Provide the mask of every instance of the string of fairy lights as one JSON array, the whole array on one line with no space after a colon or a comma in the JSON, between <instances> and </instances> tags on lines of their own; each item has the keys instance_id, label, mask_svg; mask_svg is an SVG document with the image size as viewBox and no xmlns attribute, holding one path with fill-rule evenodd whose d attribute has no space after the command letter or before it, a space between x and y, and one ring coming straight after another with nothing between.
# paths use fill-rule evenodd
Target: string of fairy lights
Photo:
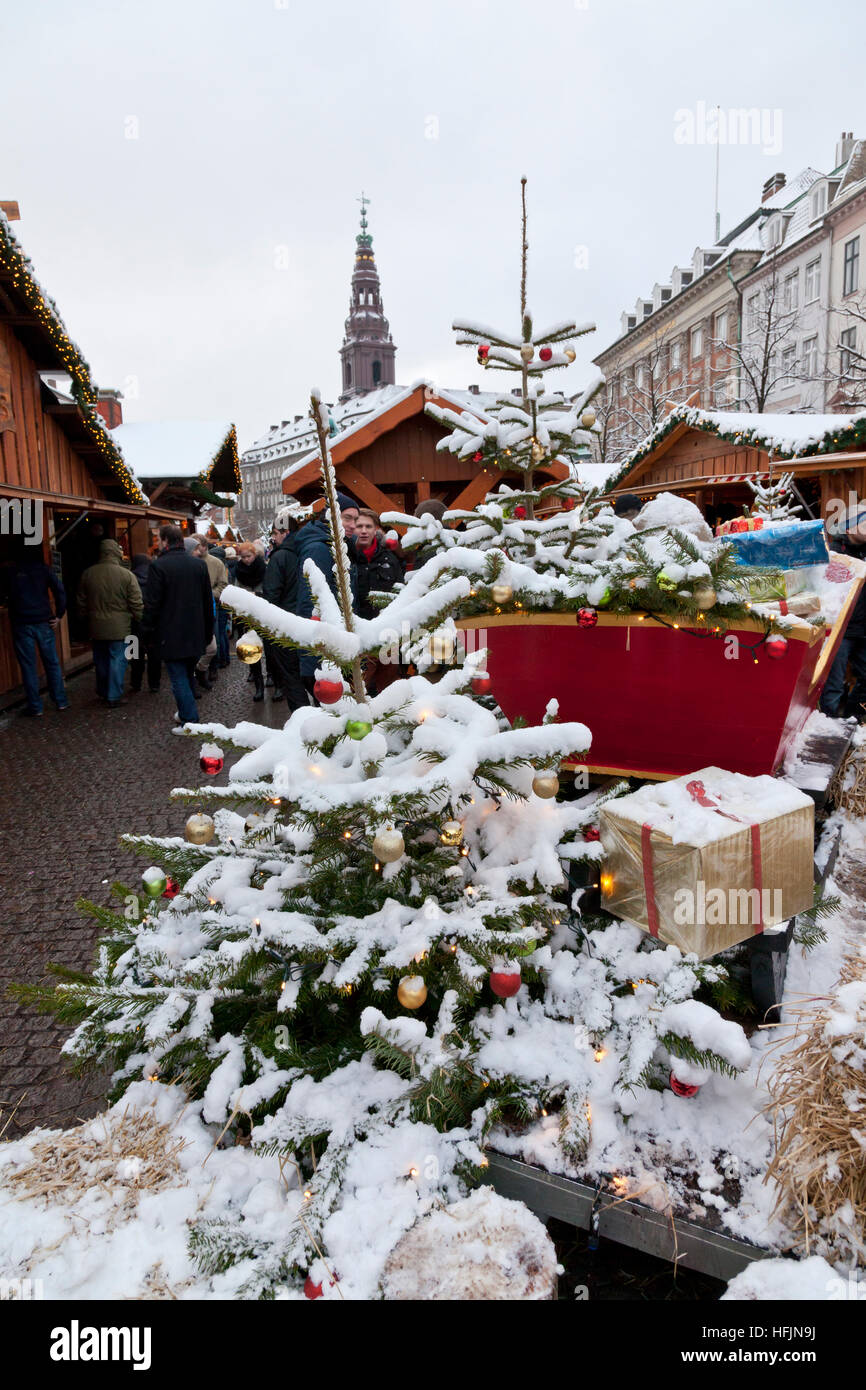
<instances>
[{"instance_id":1,"label":"string of fairy lights","mask_svg":"<svg viewBox=\"0 0 866 1390\"><path fill-rule=\"evenodd\" d=\"M0 274L24 301L48 336L60 359L64 371L70 376L73 394L86 430L108 468L131 503L145 506L146 499L126 465L122 455L110 436L94 406L98 395L91 379L89 366L75 343L70 338L54 301L43 293L33 273L32 265L15 238L5 217L0 214Z\"/></svg>"}]
</instances>

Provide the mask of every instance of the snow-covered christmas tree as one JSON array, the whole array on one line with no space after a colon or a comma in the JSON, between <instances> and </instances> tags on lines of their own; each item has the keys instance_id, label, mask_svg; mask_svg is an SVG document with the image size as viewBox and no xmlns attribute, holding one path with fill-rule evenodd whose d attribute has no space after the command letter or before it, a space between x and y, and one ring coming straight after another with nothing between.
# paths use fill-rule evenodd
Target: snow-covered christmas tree
<instances>
[{"instance_id":1,"label":"snow-covered christmas tree","mask_svg":"<svg viewBox=\"0 0 866 1390\"><path fill-rule=\"evenodd\" d=\"M434 683L419 675L398 681L370 699L360 678L360 656L380 631L351 615L345 548L320 399L313 395L333 537L337 595L309 561L306 572L320 610L318 623L296 618L235 587L223 599L276 640L315 648L323 657L317 688L322 706L297 709L281 731L253 725L186 727L203 740L202 770L218 777L226 749L243 750L225 782L173 793L192 810L182 837L126 837L150 862L136 894L121 885L117 912L88 905L105 930L92 978L63 974L54 992L24 991L77 1026L65 1050L76 1065L114 1068L113 1097L142 1085L181 1086L214 1138L275 1157L285 1181L285 1203L270 1219L227 1196L223 1216L193 1225L191 1240L202 1267L238 1296L272 1296L279 1287L325 1297L374 1297L384 1258L416 1220L484 1180L492 1130L554 1113L563 1152L579 1162L589 1160L595 1106L606 1117L596 1149L622 1139L635 1088L666 1085L673 1059L687 1081L739 1069L749 1058L740 1030L693 997L702 982L722 974L669 947L644 952L638 929L593 919L578 881L591 882L601 856L596 820L600 805L624 786L558 799L560 762L570 756L585 757L592 735L582 723L558 723L554 704L538 727L507 728L486 703L482 652ZM470 581L460 576L429 592L420 573L396 601L403 618L436 623L446 605L464 598Z\"/></svg>"}]
</instances>

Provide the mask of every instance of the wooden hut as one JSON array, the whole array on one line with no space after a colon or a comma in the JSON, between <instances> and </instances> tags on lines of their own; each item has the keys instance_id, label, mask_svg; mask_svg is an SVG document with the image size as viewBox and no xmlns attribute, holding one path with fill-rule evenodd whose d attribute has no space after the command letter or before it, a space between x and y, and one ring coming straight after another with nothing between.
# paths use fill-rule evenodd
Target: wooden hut
<instances>
[{"instance_id":1,"label":"wooden hut","mask_svg":"<svg viewBox=\"0 0 866 1390\"><path fill-rule=\"evenodd\" d=\"M0 508L0 564L9 562L21 531L29 522L34 542L55 568L72 599L82 570L97 557L100 538L117 535L134 520L163 519L171 514L152 507L98 410L98 393L85 358L70 337L57 308L37 280L34 269L12 231L7 213L0 208ZM8 614L0 610L0 705L15 699L20 691L20 673L13 653ZM57 629L58 652L67 673L91 659L72 614Z\"/></svg>"},{"instance_id":2,"label":"wooden hut","mask_svg":"<svg viewBox=\"0 0 866 1390\"><path fill-rule=\"evenodd\" d=\"M832 501L848 503L851 496L866 497L866 413L842 415L768 414L705 411L688 406L675 406L607 483L607 496L635 493L645 500L667 490L695 501L712 524L738 514L754 499L746 478L767 480L772 470L776 478L782 471L791 473L802 500L813 515L827 517Z\"/></svg>"},{"instance_id":3,"label":"wooden hut","mask_svg":"<svg viewBox=\"0 0 866 1390\"><path fill-rule=\"evenodd\" d=\"M330 442L330 451L340 489L376 512L393 511L412 513L419 502L435 498L452 508L472 509L502 482L514 487L522 486L522 475L484 467L470 458L461 459L446 451L438 452L437 443L449 432L424 412L428 401L450 409L469 410L480 419L487 419L481 404L474 404L471 392L445 392L423 382L405 390L378 411L365 415L357 424L335 435ZM317 452L302 459L283 475L282 491L308 504L322 497L320 461ZM546 481L561 480L568 476L566 465L558 463L537 468L538 477Z\"/></svg>"}]
</instances>

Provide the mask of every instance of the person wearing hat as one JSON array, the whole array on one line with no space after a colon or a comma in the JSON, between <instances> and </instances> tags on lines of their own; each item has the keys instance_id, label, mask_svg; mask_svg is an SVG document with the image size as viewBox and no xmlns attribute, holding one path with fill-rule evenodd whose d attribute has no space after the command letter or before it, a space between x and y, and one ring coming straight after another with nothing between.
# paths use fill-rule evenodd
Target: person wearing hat
<instances>
[{"instance_id":1,"label":"person wearing hat","mask_svg":"<svg viewBox=\"0 0 866 1390\"><path fill-rule=\"evenodd\" d=\"M864 586L843 635L820 699L820 710L831 717L845 717L856 716L862 723L866 704L866 586ZM831 536L830 549L866 561L866 501L861 501L847 509L841 517L828 527ZM847 680L849 666L855 681L849 692Z\"/></svg>"},{"instance_id":2,"label":"person wearing hat","mask_svg":"<svg viewBox=\"0 0 866 1390\"><path fill-rule=\"evenodd\" d=\"M77 596L78 613L88 618L96 677L97 697L112 709L127 703L123 697L127 657L126 638L131 634L134 621L142 617L144 606L141 588L137 579L123 564L124 556L121 546L114 539L103 539L100 544L98 562L84 571L80 581Z\"/></svg>"},{"instance_id":3,"label":"person wearing hat","mask_svg":"<svg viewBox=\"0 0 866 1390\"><path fill-rule=\"evenodd\" d=\"M420 520L429 517L441 522L447 509L445 503L435 498L429 498L417 504L414 510L413 515ZM411 549L405 556L407 570L416 570L422 568L424 564L439 551L433 543Z\"/></svg>"},{"instance_id":4,"label":"person wearing hat","mask_svg":"<svg viewBox=\"0 0 866 1390\"><path fill-rule=\"evenodd\" d=\"M298 583L295 612L300 616L309 618L313 616L314 604L312 592L303 572L306 559L312 559L324 576L333 593L337 597L337 585L332 555L330 525L322 518L315 518L302 526L297 537L298 569ZM350 581L353 601L357 591L357 565L353 557L351 541L359 515L359 505L344 493L337 493L337 499L347 540L350 560ZM321 656L308 650L300 650L300 672L305 688L311 693L315 680L315 670L321 662Z\"/></svg>"},{"instance_id":5,"label":"person wearing hat","mask_svg":"<svg viewBox=\"0 0 866 1390\"><path fill-rule=\"evenodd\" d=\"M614 512L616 516L633 521L642 509L643 505L640 498L633 494L624 494L616 499L614 505Z\"/></svg>"},{"instance_id":6,"label":"person wearing hat","mask_svg":"<svg viewBox=\"0 0 866 1390\"><path fill-rule=\"evenodd\" d=\"M299 582L299 561L298 538L300 527L312 516L312 509L303 507L293 499L280 508L275 517L272 529L272 548L261 589L262 597L287 612L296 613ZM286 699L289 712L308 704L307 691L301 677L299 652L297 648L285 648L265 639L265 645L269 671L273 680L272 702Z\"/></svg>"}]
</instances>

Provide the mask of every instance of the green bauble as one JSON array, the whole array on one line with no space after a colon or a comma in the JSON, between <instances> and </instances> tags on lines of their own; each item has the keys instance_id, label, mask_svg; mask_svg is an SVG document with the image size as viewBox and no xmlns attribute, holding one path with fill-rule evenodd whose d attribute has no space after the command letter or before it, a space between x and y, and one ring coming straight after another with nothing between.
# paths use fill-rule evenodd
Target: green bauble
<instances>
[{"instance_id":1,"label":"green bauble","mask_svg":"<svg viewBox=\"0 0 866 1390\"><path fill-rule=\"evenodd\" d=\"M673 592L677 590L679 584L678 580L674 578L663 568L656 576L656 581L658 588L665 592Z\"/></svg>"},{"instance_id":2,"label":"green bauble","mask_svg":"<svg viewBox=\"0 0 866 1390\"><path fill-rule=\"evenodd\" d=\"M346 722L345 731L348 736L355 741L359 741L366 737L371 731L373 727L371 723L363 720L350 720Z\"/></svg>"},{"instance_id":3,"label":"green bauble","mask_svg":"<svg viewBox=\"0 0 866 1390\"><path fill-rule=\"evenodd\" d=\"M142 876L142 886L146 895L153 899L161 897L167 886L167 876L162 870L154 866L146 871Z\"/></svg>"},{"instance_id":4,"label":"green bauble","mask_svg":"<svg viewBox=\"0 0 866 1390\"><path fill-rule=\"evenodd\" d=\"M525 957L531 955L537 948L538 944L536 940L531 940L523 946L518 948L515 948L513 954L517 957Z\"/></svg>"},{"instance_id":5,"label":"green bauble","mask_svg":"<svg viewBox=\"0 0 866 1390\"><path fill-rule=\"evenodd\" d=\"M606 607L610 603L612 595L609 587L607 587L595 606L598 608Z\"/></svg>"}]
</instances>

